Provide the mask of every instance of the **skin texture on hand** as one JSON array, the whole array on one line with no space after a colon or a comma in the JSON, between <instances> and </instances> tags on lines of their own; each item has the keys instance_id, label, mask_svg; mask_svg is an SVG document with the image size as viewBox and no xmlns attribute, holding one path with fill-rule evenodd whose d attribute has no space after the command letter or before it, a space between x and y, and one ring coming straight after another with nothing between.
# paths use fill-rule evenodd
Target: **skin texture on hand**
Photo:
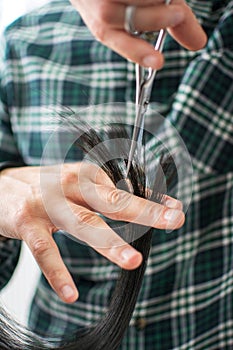
<instances>
[{"instance_id":1,"label":"skin texture on hand","mask_svg":"<svg viewBox=\"0 0 233 350\"><path fill-rule=\"evenodd\" d=\"M167 28L169 32L178 43L190 50L199 50L205 46L207 39L206 35L201 27L192 11L184 0L172 0L170 4L166 5L164 0L74 0L70 0L73 5L78 11L94 36L101 42L127 59L140 64L145 67L151 67L155 69L160 69L163 65L163 55L154 49L152 45L141 39L133 36L127 33L124 28L125 12L126 6L131 5L136 6L134 18L134 27L139 31L156 31Z\"/></svg>"},{"instance_id":2,"label":"skin texture on hand","mask_svg":"<svg viewBox=\"0 0 233 350\"><path fill-rule=\"evenodd\" d=\"M66 231L75 237L87 244L114 263L125 269L135 269L142 263L142 255L132 247L114 232L97 213L101 213L112 219L136 223L162 229L177 229L184 223L184 216L181 203L170 197L165 197L164 206L135 196L127 192L117 189L105 173L98 167L94 165L80 162L53 166L12 168L3 170L0 175L0 188L1 194L0 209L1 213L0 224L0 235L25 241L51 286L64 302L74 302L78 296L78 291L60 255L59 250L53 238L53 233L61 229Z\"/></svg>"}]
</instances>

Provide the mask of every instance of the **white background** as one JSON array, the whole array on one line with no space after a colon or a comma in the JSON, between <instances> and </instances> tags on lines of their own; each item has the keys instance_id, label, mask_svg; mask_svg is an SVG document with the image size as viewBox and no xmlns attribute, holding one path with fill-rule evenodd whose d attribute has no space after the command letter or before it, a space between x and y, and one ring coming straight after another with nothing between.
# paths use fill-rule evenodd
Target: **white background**
<instances>
[{"instance_id":1,"label":"white background","mask_svg":"<svg viewBox=\"0 0 233 350\"><path fill-rule=\"evenodd\" d=\"M0 0L0 32L7 25L18 17L20 16L26 12L38 6L40 6L49 1L50 0Z\"/></svg>"},{"instance_id":2,"label":"white background","mask_svg":"<svg viewBox=\"0 0 233 350\"><path fill-rule=\"evenodd\" d=\"M28 310L40 272L32 256L27 247L23 245L22 253L20 258L20 262L11 280L5 288L4 288L0 294L0 303L17 319L23 324L27 323ZM4 27L26 12L49 1L50 0L0 0L0 33L4 28Z\"/></svg>"}]
</instances>

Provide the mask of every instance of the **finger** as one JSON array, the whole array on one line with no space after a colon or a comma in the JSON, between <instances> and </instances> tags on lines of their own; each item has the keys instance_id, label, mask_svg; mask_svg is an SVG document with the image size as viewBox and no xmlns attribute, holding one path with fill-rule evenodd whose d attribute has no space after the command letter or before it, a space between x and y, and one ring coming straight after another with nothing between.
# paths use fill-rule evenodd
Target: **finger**
<instances>
[{"instance_id":1,"label":"finger","mask_svg":"<svg viewBox=\"0 0 233 350\"><path fill-rule=\"evenodd\" d=\"M181 23L174 27L169 28L169 33L173 36L175 40L181 44L181 45L190 50L198 50L202 48L206 45L207 40L207 36L198 22L191 9L187 6L188 5L184 6L184 13L185 11L184 19Z\"/></svg>"},{"instance_id":2,"label":"finger","mask_svg":"<svg viewBox=\"0 0 233 350\"><path fill-rule=\"evenodd\" d=\"M175 5L166 5L165 6L163 2L161 5L151 6L147 6L143 5L142 7L135 7L134 14L132 19L133 25L137 31L141 32L148 31L158 31L163 28L173 27L181 23L185 18L185 12L183 6L174 4ZM118 29L124 28L125 20L125 14L126 10L124 6L118 7L117 15L113 16L113 13L109 11L108 17L109 25Z\"/></svg>"},{"instance_id":3,"label":"finger","mask_svg":"<svg viewBox=\"0 0 233 350\"><path fill-rule=\"evenodd\" d=\"M203 29L189 6L182 0L173 0L171 4L168 5L164 4L164 1L154 2L152 6L146 6L144 4L135 8L133 23L137 31L156 31L162 28L164 29L168 28L171 35L183 46L191 50L198 50L204 47L207 41L207 37ZM125 22L125 14L121 13L122 21Z\"/></svg>"},{"instance_id":4,"label":"finger","mask_svg":"<svg viewBox=\"0 0 233 350\"><path fill-rule=\"evenodd\" d=\"M64 302L71 303L75 301L78 297L78 292L70 274L67 269L61 257L57 246L50 233L48 233L46 229L38 226L35 230L30 228L30 233L26 233L25 241L28 246L46 278L51 286L58 295Z\"/></svg>"},{"instance_id":5,"label":"finger","mask_svg":"<svg viewBox=\"0 0 233 350\"><path fill-rule=\"evenodd\" d=\"M162 204L168 207L169 208L177 209L179 210L183 210L183 206L182 202L174 198L167 195L164 195L163 199L162 200Z\"/></svg>"},{"instance_id":6,"label":"finger","mask_svg":"<svg viewBox=\"0 0 233 350\"><path fill-rule=\"evenodd\" d=\"M99 248L95 249L97 252L122 268L127 270L131 270L135 269L141 265L143 259L141 253L135 250L132 246L128 244L123 244L125 245L118 246L114 246L110 248Z\"/></svg>"},{"instance_id":7,"label":"finger","mask_svg":"<svg viewBox=\"0 0 233 350\"><path fill-rule=\"evenodd\" d=\"M139 63L142 67L150 67L154 69L161 69L163 65L164 61L163 56L160 52L156 51L153 46L144 40L130 35L124 31L117 30L113 30L109 29L104 39L103 43L106 43L109 47L120 55L133 62Z\"/></svg>"},{"instance_id":8,"label":"finger","mask_svg":"<svg viewBox=\"0 0 233 350\"><path fill-rule=\"evenodd\" d=\"M95 185L100 184L105 185L109 187L115 188L115 186L107 174L98 166L94 164L91 164L84 162L75 164L71 163L66 163L63 165L62 174L60 178L62 189L65 196L69 200L78 204L86 207L89 209L91 208L85 198L85 193L91 191L95 190ZM62 198L55 198L56 201L61 203ZM56 192L56 189L54 187L53 192L53 199ZM47 206L51 200L47 200L46 202Z\"/></svg>"},{"instance_id":9,"label":"finger","mask_svg":"<svg viewBox=\"0 0 233 350\"><path fill-rule=\"evenodd\" d=\"M177 202L175 207L173 202L171 208L165 205L158 204L142 198L133 195L125 191L103 185L94 185L92 191L86 191L82 194L85 200L92 209L99 212L112 219L126 221L161 229L176 229L183 225L184 221L184 214L178 204Z\"/></svg>"},{"instance_id":10,"label":"finger","mask_svg":"<svg viewBox=\"0 0 233 350\"><path fill-rule=\"evenodd\" d=\"M164 4L165 2L165 0L118 0L117 2L122 4L125 5L143 6L154 5L162 3Z\"/></svg>"},{"instance_id":11,"label":"finger","mask_svg":"<svg viewBox=\"0 0 233 350\"><path fill-rule=\"evenodd\" d=\"M167 28L169 32L181 45L190 50L198 50L204 47L206 43L207 39L206 34L192 11L190 7L182 2L182 4L161 5L156 7L147 7L139 8L139 6L135 12L134 19L134 24L135 28L139 31L153 31Z\"/></svg>"},{"instance_id":12,"label":"finger","mask_svg":"<svg viewBox=\"0 0 233 350\"><path fill-rule=\"evenodd\" d=\"M86 164L86 162L78 165L72 173L71 169L72 165L67 165L67 176L63 175L63 187L65 183L71 184L69 191L69 197L71 202L75 202L88 208L103 214L110 218L117 220L122 220L162 229L175 229L183 225L184 219L184 215L182 211L182 203L168 196L164 196L164 206L132 195L126 192L117 189L103 170L96 166ZM65 213L65 208L61 208L58 212ZM77 187L77 178L79 177L79 185ZM56 202L61 206L62 200ZM51 216L55 217L55 213ZM59 227L59 223L55 225Z\"/></svg>"},{"instance_id":13,"label":"finger","mask_svg":"<svg viewBox=\"0 0 233 350\"><path fill-rule=\"evenodd\" d=\"M162 28L168 28L172 36L183 46L191 50L197 50L202 48L206 43L207 37L190 8L182 1L177 0L174 5L163 5L136 7L133 24L138 31L156 31ZM104 16L104 26L102 22L90 29L99 40L124 57L145 67L151 67L155 69L160 69L163 65L163 60L162 55L154 50L153 46L125 32L124 28L125 16L125 6L120 6L115 3L116 11L112 11L112 8L106 7Z\"/></svg>"},{"instance_id":14,"label":"finger","mask_svg":"<svg viewBox=\"0 0 233 350\"><path fill-rule=\"evenodd\" d=\"M99 215L86 209L86 208L70 203L70 207L72 211L72 215L67 210L67 215L64 215L64 210L63 213L62 220L64 229L73 236L95 249L98 252L117 265L125 269L132 269L136 268L141 264L142 260L141 254L114 232Z\"/></svg>"},{"instance_id":15,"label":"finger","mask_svg":"<svg viewBox=\"0 0 233 350\"><path fill-rule=\"evenodd\" d=\"M100 168L96 166L96 171L91 171L90 173L90 169L87 169L86 174L87 175L89 174L89 178L92 182L93 184L102 185L115 189L116 187L112 182L105 172ZM168 207L168 208L172 208L180 210L183 210L183 203L179 200L172 197L168 195L163 195L162 204ZM149 198L151 194L152 193L150 189L148 189L148 194L147 198ZM84 173L84 179L87 179L87 176L86 177Z\"/></svg>"}]
</instances>

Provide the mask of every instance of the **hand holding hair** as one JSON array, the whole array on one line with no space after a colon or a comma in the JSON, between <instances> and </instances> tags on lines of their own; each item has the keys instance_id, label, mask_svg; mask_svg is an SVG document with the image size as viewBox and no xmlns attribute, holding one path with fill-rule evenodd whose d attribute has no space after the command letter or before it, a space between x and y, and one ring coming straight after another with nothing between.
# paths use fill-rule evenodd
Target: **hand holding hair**
<instances>
[{"instance_id":1,"label":"hand holding hair","mask_svg":"<svg viewBox=\"0 0 233 350\"><path fill-rule=\"evenodd\" d=\"M99 1L93 0L70 0L73 5L78 11L94 36L101 42L124 57L145 67L150 67L154 69L160 69L163 64L163 57L161 53L154 50L153 46L138 37L131 35L125 31L125 15L127 6L136 6L135 12L133 20L133 25L138 32L155 31L166 28L176 41L189 50L199 50L205 46L207 38L191 9L184 0L174 0L168 5L162 0L103 0Z\"/></svg>"},{"instance_id":2,"label":"hand holding hair","mask_svg":"<svg viewBox=\"0 0 233 350\"><path fill-rule=\"evenodd\" d=\"M112 230L96 212L101 213L114 220L126 221L153 227L173 229L180 227L184 221L184 216L180 204L177 200L169 198L166 205L158 204L117 189L105 172L95 165L84 163L72 163L62 165L60 179L58 176L61 165L44 167L43 172L51 180L46 188L46 208L41 194L40 181L40 167L9 168L3 171L0 178L1 204L1 224L0 234L6 237L23 240L26 242L49 283L63 301L68 302L74 302L78 296L76 287L68 271L63 262L58 249L53 238L53 233L59 229L65 230L75 237L91 246L97 251L114 263L125 269L135 269L142 263L142 255L122 239ZM61 185L65 198L60 198L59 189Z\"/></svg>"},{"instance_id":3,"label":"hand holding hair","mask_svg":"<svg viewBox=\"0 0 233 350\"><path fill-rule=\"evenodd\" d=\"M6 169L2 172L0 180L0 189L5 195L5 199L2 203L3 216L1 220L1 233L11 238L16 238L25 240L52 287L64 301L71 302L77 298L77 291L70 275L63 262L56 245L52 237L52 233L59 229L63 229L91 246L97 251L122 268L110 301L108 311L98 322L83 331L79 331L70 339L65 339L62 345L45 341L37 337L16 323L0 307L0 350L39 350L53 348L59 350L98 350L117 349L128 326L134 309L143 279L150 250L152 235L152 228L145 229L142 235L135 236L142 226L138 224L161 228L178 228L184 223L184 216L181 203L174 199L161 193L162 184L165 179L169 183L169 162L161 156L153 187L150 192L145 188L146 178L143 164L133 164L130 170L129 177L135 196L116 187L120 180L127 186L122 170L116 159L112 159L107 149L95 130L88 130L76 142L87 154L89 150L94 150L93 157L101 167L86 163L76 163L42 167L27 167ZM97 211L114 220L128 221L136 223L120 227L120 231L125 233L131 244L125 242L117 233L117 229L111 229L100 216L95 213ZM100 148L96 151L95 147L99 142ZM104 162L106 153L109 160ZM146 200L149 194L151 201ZM117 136L121 136L118 131Z\"/></svg>"}]
</instances>

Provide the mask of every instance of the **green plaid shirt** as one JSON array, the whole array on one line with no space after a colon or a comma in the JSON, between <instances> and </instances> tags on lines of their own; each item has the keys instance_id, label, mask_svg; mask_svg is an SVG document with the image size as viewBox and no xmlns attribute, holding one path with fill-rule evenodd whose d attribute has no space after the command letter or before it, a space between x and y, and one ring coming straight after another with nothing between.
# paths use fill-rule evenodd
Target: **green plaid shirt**
<instances>
[{"instance_id":1,"label":"green plaid shirt","mask_svg":"<svg viewBox=\"0 0 233 350\"><path fill-rule=\"evenodd\" d=\"M152 92L152 106L160 110L178 131L191 156L193 169L192 188L192 199L187 212L185 225L180 229L169 234L156 229L145 278L132 319L119 350L168 349L185 350L196 349L233 349L233 125L232 121L233 105L233 1L204 0L189 0L190 4L207 32L209 38L207 46L198 52L190 52L179 46L172 38L168 37L164 48L166 60L165 67L157 74L156 85ZM112 106L129 106L123 112L126 123L133 123L135 86L134 64L126 61L94 39L76 11L71 6L67 0L53 2L19 19L5 31L0 66L1 72L0 99L0 161L22 158L29 165L40 165L43 150L53 130L58 126L59 122L55 115L69 107L85 117L92 126L99 126L107 122ZM97 321L104 314L118 274L118 268L91 249L71 240L58 232L55 237L63 258L79 287L80 299L73 305L64 304L50 288L42 276L33 301L29 322L32 330L47 337L56 336L60 338L71 333L79 327L84 327ZM9 241L0 245L0 286L4 286L10 278L17 262L20 245L19 241ZM83 156L70 148L67 160L78 160ZM91 107L86 114L86 107L100 104L106 107L97 111ZM148 112L147 123L153 123L153 113ZM63 143L53 146L62 153Z\"/></svg>"}]
</instances>

